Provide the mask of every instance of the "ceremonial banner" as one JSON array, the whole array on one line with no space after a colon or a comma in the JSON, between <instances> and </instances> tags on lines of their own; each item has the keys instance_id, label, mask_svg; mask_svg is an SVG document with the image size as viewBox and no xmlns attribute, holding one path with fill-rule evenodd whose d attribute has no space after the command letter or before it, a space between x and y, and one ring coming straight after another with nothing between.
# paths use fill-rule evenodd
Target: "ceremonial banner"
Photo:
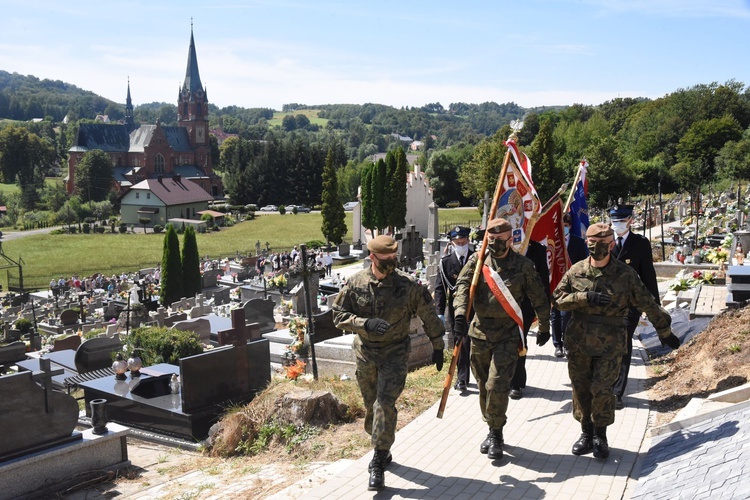
<instances>
[{"instance_id":1,"label":"ceremonial banner","mask_svg":"<svg viewBox=\"0 0 750 500\"><path fill-rule=\"evenodd\" d=\"M527 155L519 152L514 140L507 140L506 145L511 155L506 174L502 180L501 191L496 212L491 218L496 218L500 217L508 220L512 227L512 242L514 250L524 256L528 242L528 232L529 224L538 217L541 205L538 195L531 178L531 163Z\"/></svg>"},{"instance_id":2,"label":"ceremonial banner","mask_svg":"<svg viewBox=\"0 0 750 500\"><path fill-rule=\"evenodd\" d=\"M587 185L586 173L588 166L587 160L583 160L580 165L577 175L578 180L573 189L574 189L569 208L571 216L571 234L585 239L585 233L590 224L589 219L587 201L586 197L588 192Z\"/></svg>"},{"instance_id":3,"label":"ceremonial banner","mask_svg":"<svg viewBox=\"0 0 750 500\"><path fill-rule=\"evenodd\" d=\"M565 243L564 228L562 220L563 206L558 195L556 201L548 206L534 226L532 230L531 239L540 243L547 248L547 262L549 271L550 283L548 284L550 288L550 292L554 291L564 274L570 266L570 262Z\"/></svg>"}]
</instances>

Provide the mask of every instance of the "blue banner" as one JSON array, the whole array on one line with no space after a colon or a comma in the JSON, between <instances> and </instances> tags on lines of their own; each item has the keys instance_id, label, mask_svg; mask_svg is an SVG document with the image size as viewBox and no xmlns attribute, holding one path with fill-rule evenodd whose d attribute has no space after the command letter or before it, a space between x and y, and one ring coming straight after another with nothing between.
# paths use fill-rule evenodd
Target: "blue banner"
<instances>
[{"instance_id":1,"label":"blue banner","mask_svg":"<svg viewBox=\"0 0 750 500\"><path fill-rule=\"evenodd\" d=\"M571 223L571 227L570 234L578 236L584 239L586 231L589 226L589 216L587 203L582 180L577 183L573 199L570 205Z\"/></svg>"}]
</instances>

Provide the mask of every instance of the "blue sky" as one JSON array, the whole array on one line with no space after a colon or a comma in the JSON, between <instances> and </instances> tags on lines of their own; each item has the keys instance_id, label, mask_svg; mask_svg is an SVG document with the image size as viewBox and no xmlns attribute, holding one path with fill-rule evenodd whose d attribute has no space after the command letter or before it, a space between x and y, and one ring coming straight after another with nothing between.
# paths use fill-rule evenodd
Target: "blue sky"
<instances>
[{"instance_id":1,"label":"blue sky","mask_svg":"<svg viewBox=\"0 0 750 500\"><path fill-rule=\"evenodd\" d=\"M733 79L750 85L750 0L542 0L441 2L416 0L411 2L314 0L132 1L0 0L0 70L69 82L122 104L129 76L134 104L161 102L175 103L186 65L192 17L200 72L211 102L219 106L267 107L278 109L285 103L321 104L373 102L401 107L440 102L447 108L451 102L514 102L525 107L579 103L596 105L616 97L660 97L681 88Z\"/></svg>"}]
</instances>

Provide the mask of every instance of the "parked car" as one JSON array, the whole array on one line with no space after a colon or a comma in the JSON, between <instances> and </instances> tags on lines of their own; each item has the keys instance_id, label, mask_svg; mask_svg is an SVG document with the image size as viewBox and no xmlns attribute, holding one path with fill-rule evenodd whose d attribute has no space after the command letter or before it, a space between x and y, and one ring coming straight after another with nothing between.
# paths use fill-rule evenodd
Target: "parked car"
<instances>
[{"instance_id":1,"label":"parked car","mask_svg":"<svg viewBox=\"0 0 750 500\"><path fill-rule=\"evenodd\" d=\"M352 202L348 202L343 205L345 211L350 211L360 202L356 201L350 201Z\"/></svg>"},{"instance_id":2,"label":"parked car","mask_svg":"<svg viewBox=\"0 0 750 500\"><path fill-rule=\"evenodd\" d=\"M451 201L447 203L446 204L446 208L455 208L460 207L460 202L458 201Z\"/></svg>"},{"instance_id":3,"label":"parked car","mask_svg":"<svg viewBox=\"0 0 750 500\"><path fill-rule=\"evenodd\" d=\"M260 207L260 211L269 212L274 212L278 211L278 207L275 205L268 205L261 208Z\"/></svg>"},{"instance_id":4,"label":"parked car","mask_svg":"<svg viewBox=\"0 0 750 500\"><path fill-rule=\"evenodd\" d=\"M287 205L285 208L286 213L293 213L294 211L295 206L297 210L297 213L308 213L312 212L310 208L303 205Z\"/></svg>"}]
</instances>

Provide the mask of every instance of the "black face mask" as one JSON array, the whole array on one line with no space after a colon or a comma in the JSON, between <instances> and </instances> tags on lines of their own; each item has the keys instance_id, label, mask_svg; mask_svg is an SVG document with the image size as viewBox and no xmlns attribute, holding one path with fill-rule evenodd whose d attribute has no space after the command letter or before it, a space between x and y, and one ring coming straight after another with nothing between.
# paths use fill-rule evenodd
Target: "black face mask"
<instances>
[{"instance_id":1,"label":"black face mask","mask_svg":"<svg viewBox=\"0 0 750 500\"><path fill-rule=\"evenodd\" d=\"M590 254L592 258L596 261L601 261L605 259L610 253L609 249L610 243L608 242L600 242L589 242L587 245Z\"/></svg>"},{"instance_id":2,"label":"black face mask","mask_svg":"<svg viewBox=\"0 0 750 500\"><path fill-rule=\"evenodd\" d=\"M509 247L508 246L508 240L503 240L499 238L488 238L488 246L489 250L493 257L499 257L503 255Z\"/></svg>"},{"instance_id":3,"label":"black face mask","mask_svg":"<svg viewBox=\"0 0 750 500\"><path fill-rule=\"evenodd\" d=\"M396 258L388 259L381 259L376 257L376 267L380 273L387 275L391 273L397 266L398 262Z\"/></svg>"}]
</instances>

